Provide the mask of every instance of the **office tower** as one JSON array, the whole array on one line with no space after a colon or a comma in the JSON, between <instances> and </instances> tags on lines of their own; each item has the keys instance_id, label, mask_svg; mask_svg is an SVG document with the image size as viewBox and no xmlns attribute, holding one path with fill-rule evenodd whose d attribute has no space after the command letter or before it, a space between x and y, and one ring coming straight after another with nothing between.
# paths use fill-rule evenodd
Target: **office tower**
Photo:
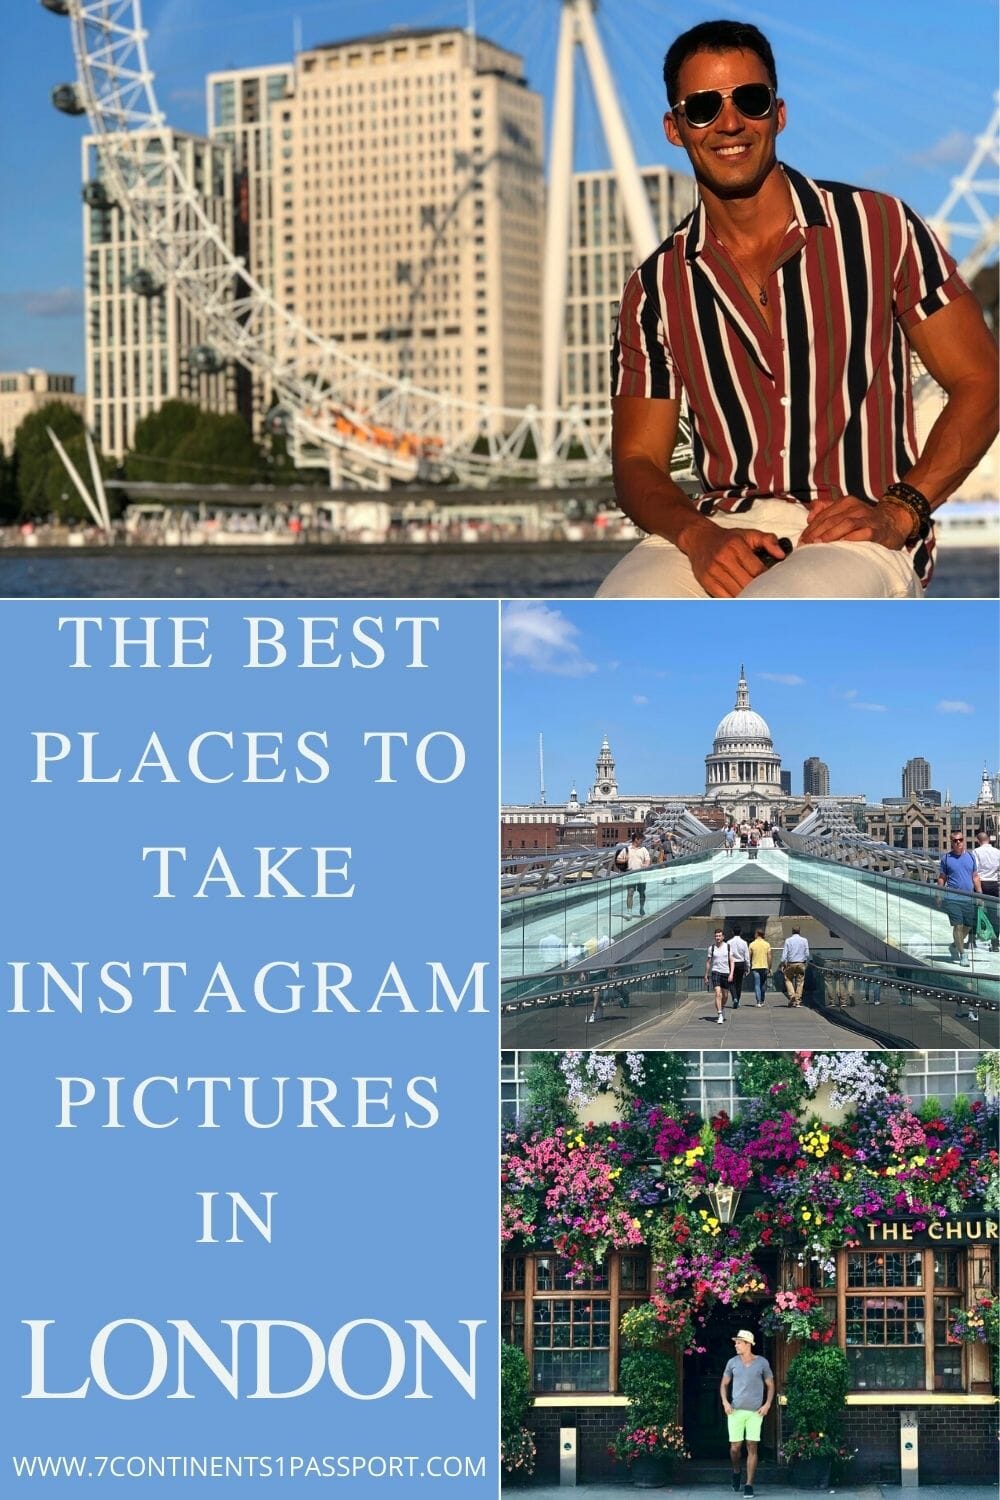
<instances>
[{"instance_id":1,"label":"office tower","mask_svg":"<svg viewBox=\"0 0 1000 1500\"><path fill-rule=\"evenodd\" d=\"M826 763L813 755L805 760L803 766L803 791L805 795L824 796L830 796L830 784L829 769Z\"/></svg>"},{"instance_id":2,"label":"office tower","mask_svg":"<svg viewBox=\"0 0 1000 1500\"><path fill-rule=\"evenodd\" d=\"M927 760L922 757L914 757L907 761L902 772L902 793L905 798L915 798L917 793L930 787L931 783L931 767Z\"/></svg>"},{"instance_id":3,"label":"office tower","mask_svg":"<svg viewBox=\"0 0 1000 1500\"><path fill-rule=\"evenodd\" d=\"M278 105L292 92L295 70L289 62L259 68L215 71L206 78L208 137L231 147L234 182L234 250L245 259L250 275L274 296L276 289L275 266L278 254L276 217L275 170L285 144L281 142ZM262 422L274 401L268 384L241 370L238 375L241 409L250 417L255 435L260 433ZM274 315L269 310L261 313L257 326L260 340L270 347L275 339Z\"/></svg>"},{"instance_id":4,"label":"office tower","mask_svg":"<svg viewBox=\"0 0 1000 1500\"><path fill-rule=\"evenodd\" d=\"M130 447L137 422L172 397L188 400L207 410L226 412L236 410L236 380L232 365L202 370L192 358L192 351L211 345L207 330L149 264L129 219L105 187L96 138L88 135L81 145L86 196L83 213L85 282L86 419L103 453L120 459ZM233 200L230 148L170 129L136 133L132 138L141 155L141 170L150 189L165 194L166 211L178 232L196 226L163 163L165 151L177 153L184 178L198 191L204 213L231 245ZM221 261L221 254L208 250L209 264Z\"/></svg>"},{"instance_id":5,"label":"office tower","mask_svg":"<svg viewBox=\"0 0 1000 1500\"><path fill-rule=\"evenodd\" d=\"M609 407L609 354L622 288L637 261L627 228L617 179L609 169L574 173L567 314L561 378L562 407L579 407L601 429L607 426ZM697 192L694 178L660 166L640 169L658 233L664 238L693 209Z\"/></svg>"},{"instance_id":6,"label":"office tower","mask_svg":"<svg viewBox=\"0 0 1000 1500\"><path fill-rule=\"evenodd\" d=\"M7 456L11 454L17 429L26 416L53 401L61 402L82 413L84 406L84 395L75 392L75 377L70 374L56 374L33 368L17 372L0 372L0 445Z\"/></svg>"},{"instance_id":7,"label":"office tower","mask_svg":"<svg viewBox=\"0 0 1000 1500\"><path fill-rule=\"evenodd\" d=\"M277 184L280 222L276 292L281 303L314 331L341 344L348 354L384 373L475 403L520 407L540 399L540 298L544 200L542 98L526 86L522 59L484 39L452 27L389 32L312 48L297 57L294 94L281 105ZM292 334L286 354L298 354Z\"/></svg>"},{"instance_id":8,"label":"office tower","mask_svg":"<svg viewBox=\"0 0 1000 1500\"><path fill-rule=\"evenodd\" d=\"M783 770L780 773L780 781L781 789L783 793L790 796L792 791L791 784L791 772Z\"/></svg>"}]
</instances>

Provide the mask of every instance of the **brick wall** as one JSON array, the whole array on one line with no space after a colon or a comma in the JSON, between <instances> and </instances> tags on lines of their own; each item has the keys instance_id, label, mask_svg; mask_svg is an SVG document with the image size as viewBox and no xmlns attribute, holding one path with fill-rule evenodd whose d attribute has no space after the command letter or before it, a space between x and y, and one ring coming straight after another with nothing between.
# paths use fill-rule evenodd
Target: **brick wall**
<instances>
[{"instance_id":1,"label":"brick wall","mask_svg":"<svg viewBox=\"0 0 1000 1500\"><path fill-rule=\"evenodd\" d=\"M934 1408L917 1407L920 1484L952 1483L962 1481L993 1482L996 1475L997 1407L964 1407L958 1405ZM894 1408L851 1406L846 1413L845 1434L847 1445L860 1451L850 1467L850 1478L857 1483L884 1480L899 1483L899 1410Z\"/></svg>"},{"instance_id":2,"label":"brick wall","mask_svg":"<svg viewBox=\"0 0 1000 1500\"><path fill-rule=\"evenodd\" d=\"M624 1423L624 1407L600 1408L553 1408L533 1408L529 1413L528 1424L535 1436L537 1455L535 1475L538 1482L559 1482L559 1432L561 1427L575 1427L577 1431L578 1475L581 1482L615 1482L628 1483L628 1473L623 1465L614 1463L607 1454L607 1445L615 1431Z\"/></svg>"},{"instance_id":3,"label":"brick wall","mask_svg":"<svg viewBox=\"0 0 1000 1500\"><path fill-rule=\"evenodd\" d=\"M996 1473L997 1406L917 1408L921 1484L994 1481ZM537 1451L536 1482L556 1483L559 1476L559 1428L577 1428L578 1476L581 1483L628 1483L627 1469L611 1461L606 1452L607 1442L624 1421L624 1408L534 1408L529 1414L529 1424L535 1436ZM899 1408L851 1406L846 1411L845 1438L848 1446L860 1450L848 1471L852 1483L899 1482Z\"/></svg>"}]
</instances>

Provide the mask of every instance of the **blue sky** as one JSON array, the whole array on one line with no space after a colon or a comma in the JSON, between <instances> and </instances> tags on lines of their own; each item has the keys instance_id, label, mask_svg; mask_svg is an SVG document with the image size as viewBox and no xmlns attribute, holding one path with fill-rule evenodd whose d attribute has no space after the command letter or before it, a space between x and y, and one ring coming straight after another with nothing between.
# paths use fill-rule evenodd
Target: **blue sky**
<instances>
[{"instance_id":1,"label":"blue sky","mask_svg":"<svg viewBox=\"0 0 1000 1500\"><path fill-rule=\"evenodd\" d=\"M905 8L842 0L807 9L799 0L773 0L767 7L744 6L730 13L757 23L772 38L790 121L783 142L783 157L809 173L878 187L905 197L920 213L933 214L968 161L974 137L988 125L996 79L997 21L995 0L964 0L943 10L939 0L908 0ZM56 114L47 99L54 83L72 79L74 69L67 24L41 9L36 0L8 0L4 7L4 49L0 67L0 191L5 208L0 229L0 368L44 367L80 373L82 360L80 178L81 123ZM466 24L471 9L479 31L529 57L529 82L549 95L559 7L553 0L372 0L360 10L355 0L145 0L143 12L160 101L173 125L193 130L204 129L204 77L212 69L289 60L297 17L305 46L391 25ZM683 6L655 0L602 0L597 16L640 162L668 159L660 128L662 52L677 31L726 11L713 0L688 0ZM580 106L578 166L603 165L604 152L592 111Z\"/></svg>"},{"instance_id":2,"label":"blue sky","mask_svg":"<svg viewBox=\"0 0 1000 1500\"><path fill-rule=\"evenodd\" d=\"M704 790L704 764L718 720L734 706L740 663L745 666L752 708L766 719L794 792L802 792L802 761L813 754L828 762L833 794L899 795L901 767L909 757L922 755L932 764L932 785L961 802L977 798L984 760L996 771L998 654L994 604L974 601L914 604L809 601L744 603L515 602L503 606L502 793L505 802L535 801L538 793L538 735L543 734L547 801L566 801L573 781L585 797L603 735L609 736L621 791L698 793Z\"/></svg>"}]
</instances>

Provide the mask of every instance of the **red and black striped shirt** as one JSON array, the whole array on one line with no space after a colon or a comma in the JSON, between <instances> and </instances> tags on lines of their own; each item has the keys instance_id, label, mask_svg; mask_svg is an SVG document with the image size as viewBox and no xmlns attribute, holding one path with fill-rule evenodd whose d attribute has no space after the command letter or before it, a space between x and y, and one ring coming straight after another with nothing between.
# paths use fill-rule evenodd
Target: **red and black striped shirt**
<instances>
[{"instance_id":1,"label":"red and black striped shirt","mask_svg":"<svg viewBox=\"0 0 1000 1500\"><path fill-rule=\"evenodd\" d=\"M685 400L691 425L695 465L703 487L702 512L747 510L755 498L772 496L803 504L851 495L877 502L889 484L904 477L917 458L907 331L967 291L952 260L922 220L897 198L833 182L816 182L783 166L795 210L765 287L775 315L773 334L732 259L713 232L702 203L632 275L624 288L612 353L612 395ZM914 567L925 586L933 569L934 534L912 546Z\"/></svg>"}]
</instances>

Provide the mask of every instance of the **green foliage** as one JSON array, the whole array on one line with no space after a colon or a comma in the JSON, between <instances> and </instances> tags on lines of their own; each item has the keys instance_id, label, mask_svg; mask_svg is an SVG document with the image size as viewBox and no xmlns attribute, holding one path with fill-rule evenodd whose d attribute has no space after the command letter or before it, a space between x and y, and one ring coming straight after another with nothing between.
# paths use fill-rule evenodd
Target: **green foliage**
<instances>
[{"instance_id":1,"label":"green foliage","mask_svg":"<svg viewBox=\"0 0 1000 1500\"><path fill-rule=\"evenodd\" d=\"M501 1436L508 1437L517 1434L523 1426L532 1401L530 1368L527 1358L521 1349L506 1343L501 1343L500 1387L501 1395Z\"/></svg>"},{"instance_id":2,"label":"green foliage","mask_svg":"<svg viewBox=\"0 0 1000 1500\"><path fill-rule=\"evenodd\" d=\"M573 1114L569 1102L567 1081L559 1065L559 1053L537 1052L532 1054L524 1073L526 1108L524 1119L528 1126L544 1135L551 1135L560 1125L565 1125Z\"/></svg>"},{"instance_id":3,"label":"green foliage","mask_svg":"<svg viewBox=\"0 0 1000 1500\"><path fill-rule=\"evenodd\" d=\"M800 1110L808 1092L801 1065L793 1054L777 1052L747 1051L738 1055L735 1073L736 1093L764 1106L765 1110L776 1115L785 1109L794 1114Z\"/></svg>"},{"instance_id":4,"label":"green foliage","mask_svg":"<svg viewBox=\"0 0 1000 1500\"><path fill-rule=\"evenodd\" d=\"M1000 1097L1000 1051L990 1051L983 1055L976 1067L976 1081L979 1088L985 1094L986 1098L992 1100Z\"/></svg>"},{"instance_id":5,"label":"green foliage","mask_svg":"<svg viewBox=\"0 0 1000 1500\"><path fill-rule=\"evenodd\" d=\"M941 1107L939 1101L932 1096L928 1096L922 1101L918 1114L919 1119L925 1124L930 1122L939 1118L941 1114Z\"/></svg>"},{"instance_id":6,"label":"green foliage","mask_svg":"<svg viewBox=\"0 0 1000 1500\"><path fill-rule=\"evenodd\" d=\"M657 1316L656 1308L650 1301L630 1307L621 1315L619 1327L623 1341L633 1349L644 1348L654 1348L663 1342L663 1328Z\"/></svg>"},{"instance_id":7,"label":"green foliage","mask_svg":"<svg viewBox=\"0 0 1000 1500\"><path fill-rule=\"evenodd\" d=\"M972 1109L970 1101L966 1095L957 1093L951 1106L950 1113L952 1118L957 1125L967 1124L972 1115Z\"/></svg>"},{"instance_id":8,"label":"green foliage","mask_svg":"<svg viewBox=\"0 0 1000 1500\"><path fill-rule=\"evenodd\" d=\"M14 441L19 502L21 515L35 517L54 516L65 519L89 519L89 515L46 431L50 427L60 440L88 488L92 488L84 437L84 422L81 414L63 402L51 401L24 418L17 430ZM112 466L99 457L99 464L102 474L110 473Z\"/></svg>"},{"instance_id":9,"label":"green foliage","mask_svg":"<svg viewBox=\"0 0 1000 1500\"><path fill-rule=\"evenodd\" d=\"M137 423L132 448L125 461L126 477L131 480L197 484L254 483L264 475L261 454L242 418L234 414L223 415L203 410L189 402L171 399Z\"/></svg>"},{"instance_id":10,"label":"green foliage","mask_svg":"<svg viewBox=\"0 0 1000 1500\"><path fill-rule=\"evenodd\" d=\"M642 1054L643 1083L638 1086L633 1084L627 1067L619 1067L616 1095L623 1105L637 1097L647 1104L659 1106L666 1114L679 1115L683 1112L689 1065L681 1053L669 1051L648 1051Z\"/></svg>"},{"instance_id":11,"label":"green foliage","mask_svg":"<svg viewBox=\"0 0 1000 1500\"><path fill-rule=\"evenodd\" d=\"M17 466L13 455L8 457L0 444L0 524L8 523L17 517L20 506L16 480Z\"/></svg>"},{"instance_id":12,"label":"green foliage","mask_svg":"<svg viewBox=\"0 0 1000 1500\"><path fill-rule=\"evenodd\" d=\"M789 1435L823 1433L835 1443L841 1440L849 1377L846 1355L839 1347L829 1346L803 1349L793 1360L789 1368L786 1381L787 1411L786 1430Z\"/></svg>"},{"instance_id":13,"label":"green foliage","mask_svg":"<svg viewBox=\"0 0 1000 1500\"><path fill-rule=\"evenodd\" d=\"M630 1401L629 1422L632 1426L657 1426L671 1421L677 1416L677 1384L674 1360L670 1355L652 1348L632 1349L622 1357L620 1371L620 1387Z\"/></svg>"}]
</instances>

